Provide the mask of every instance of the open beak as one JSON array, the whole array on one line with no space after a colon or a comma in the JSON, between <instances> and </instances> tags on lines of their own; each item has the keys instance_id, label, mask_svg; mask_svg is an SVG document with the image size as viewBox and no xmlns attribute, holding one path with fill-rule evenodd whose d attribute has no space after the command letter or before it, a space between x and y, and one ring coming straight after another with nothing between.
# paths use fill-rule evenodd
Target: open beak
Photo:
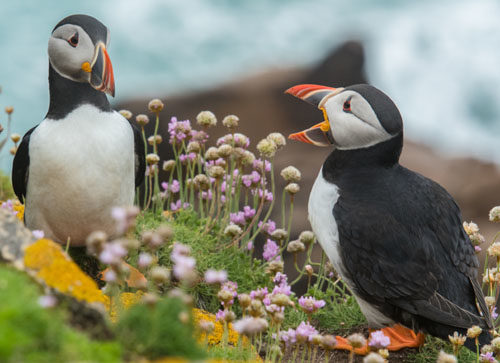
<instances>
[{"instance_id":1,"label":"open beak","mask_svg":"<svg viewBox=\"0 0 500 363\"><path fill-rule=\"evenodd\" d=\"M316 106L323 111L324 121L313 126L305 130L289 135L289 139L296 140L312 144L318 146L329 146L333 144L332 134L330 131L330 124L324 106L325 102L331 97L341 92L344 88L333 88L319 85L309 84L301 84L288 89L285 92Z\"/></svg>"},{"instance_id":2,"label":"open beak","mask_svg":"<svg viewBox=\"0 0 500 363\"><path fill-rule=\"evenodd\" d=\"M90 73L90 85L96 89L114 97L115 93L114 77L112 65L104 43L100 42L96 46L94 58L91 64L87 62L82 65L83 70Z\"/></svg>"}]
</instances>

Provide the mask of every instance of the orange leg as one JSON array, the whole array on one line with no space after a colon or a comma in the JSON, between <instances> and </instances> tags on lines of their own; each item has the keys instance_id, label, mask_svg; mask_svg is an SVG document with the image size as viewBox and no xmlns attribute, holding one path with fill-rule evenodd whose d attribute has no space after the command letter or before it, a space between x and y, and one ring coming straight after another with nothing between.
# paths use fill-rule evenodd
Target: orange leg
<instances>
[{"instance_id":1,"label":"orange leg","mask_svg":"<svg viewBox=\"0 0 500 363\"><path fill-rule=\"evenodd\" d=\"M396 351L405 348L414 348L422 346L425 340L425 335L421 333L416 334L413 330L409 329L398 324L397 324L392 327L387 327L380 330L391 340L390 345L386 348L390 351ZM336 335L337 343L336 349L352 351L353 348L347 340L348 339ZM355 349L355 353L359 355L367 355L370 351L367 341L367 346Z\"/></svg>"}]
</instances>

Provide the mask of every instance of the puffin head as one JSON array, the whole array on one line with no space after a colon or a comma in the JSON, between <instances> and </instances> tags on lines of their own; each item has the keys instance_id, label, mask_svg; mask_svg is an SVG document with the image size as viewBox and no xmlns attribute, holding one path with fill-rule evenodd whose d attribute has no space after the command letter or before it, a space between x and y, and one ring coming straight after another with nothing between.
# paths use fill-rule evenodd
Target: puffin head
<instances>
[{"instance_id":1,"label":"puffin head","mask_svg":"<svg viewBox=\"0 0 500 363\"><path fill-rule=\"evenodd\" d=\"M48 49L49 61L54 70L61 76L75 82L88 83L95 89L113 96L115 91L113 69L106 47L109 43L109 31L103 24L93 17L85 15L72 15L65 18L58 23L53 30L49 40Z\"/></svg>"},{"instance_id":2,"label":"puffin head","mask_svg":"<svg viewBox=\"0 0 500 363\"><path fill-rule=\"evenodd\" d=\"M403 128L402 119L398 109L394 103L386 94L374 87L366 84L360 84L342 88L334 88L310 84L296 85L285 92L316 106L323 111L324 121L298 133L291 134L289 138L320 146L328 146L333 145L336 149L345 150L350 150L366 148L384 142L402 134Z\"/></svg>"}]
</instances>

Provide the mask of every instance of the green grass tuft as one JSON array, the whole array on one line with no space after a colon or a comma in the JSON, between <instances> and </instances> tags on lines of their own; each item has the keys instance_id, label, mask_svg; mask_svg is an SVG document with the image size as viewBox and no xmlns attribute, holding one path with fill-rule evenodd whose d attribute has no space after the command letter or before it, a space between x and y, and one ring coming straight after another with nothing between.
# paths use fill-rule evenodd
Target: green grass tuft
<instances>
[{"instance_id":1,"label":"green grass tuft","mask_svg":"<svg viewBox=\"0 0 500 363\"><path fill-rule=\"evenodd\" d=\"M175 220L168 222L163 218L151 213L146 213L138 219L137 226L138 233L145 230L157 228L161 223L167 223L174 229L175 235L174 240L190 246L192 250L192 256L196 258L197 268L201 276L210 268L219 270L223 269L227 271L229 280L238 282L238 292L249 292L257 287L272 286L271 277L265 273L263 262L257 259L252 259L250 255L236 247L225 248L229 242L227 237L218 235L219 230L215 228L210 233L204 234L205 223L194 212L187 210L176 213ZM217 297L217 288L201 282L191 290L198 306L210 312L215 312L221 307ZM172 243L158 250L159 264L169 267L173 266L170 259Z\"/></svg>"},{"instance_id":2,"label":"green grass tuft","mask_svg":"<svg viewBox=\"0 0 500 363\"><path fill-rule=\"evenodd\" d=\"M186 323L181 321L181 314L191 314L188 308L179 298L163 298L157 302L154 306L149 306L142 304L138 304L125 311L115 327L117 339L119 340L126 351L129 358L139 355L153 359L167 356L176 357L183 357L193 359L202 358L206 355L202 348L198 346L194 336L194 328L192 323Z\"/></svg>"},{"instance_id":3,"label":"green grass tuft","mask_svg":"<svg viewBox=\"0 0 500 363\"><path fill-rule=\"evenodd\" d=\"M3 171L0 170L0 201L6 201L4 200L15 198L15 196L11 182L10 176L6 175Z\"/></svg>"},{"instance_id":4,"label":"green grass tuft","mask_svg":"<svg viewBox=\"0 0 500 363\"><path fill-rule=\"evenodd\" d=\"M440 350L444 350L446 353L453 354L453 349L451 343L443 341L444 340L427 335L424 346L419 349L418 352L409 354L405 362L412 363L420 363L435 362L439 354ZM458 358L458 362L476 362L476 354L464 347L462 347L459 353Z\"/></svg>"},{"instance_id":5,"label":"green grass tuft","mask_svg":"<svg viewBox=\"0 0 500 363\"><path fill-rule=\"evenodd\" d=\"M75 331L65 324L63 311L42 308L37 301L41 294L40 287L33 282L26 274L0 264L0 362L53 362L76 361L96 361L117 362L121 361L121 347L115 342L100 342L92 341L82 333Z\"/></svg>"}]
</instances>

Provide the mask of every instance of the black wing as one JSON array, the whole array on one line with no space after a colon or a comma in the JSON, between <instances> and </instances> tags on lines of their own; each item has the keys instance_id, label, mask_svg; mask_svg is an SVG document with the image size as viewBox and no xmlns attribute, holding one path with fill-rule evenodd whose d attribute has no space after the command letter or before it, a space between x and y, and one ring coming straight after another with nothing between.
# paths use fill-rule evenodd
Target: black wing
<instances>
[{"instance_id":1,"label":"black wing","mask_svg":"<svg viewBox=\"0 0 500 363\"><path fill-rule=\"evenodd\" d=\"M145 145L142 136L141 132L131 122L130 124L134 133L134 138L135 160L135 186L138 187L143 183L145 176L146 165L145 158Z\"/></svg>"},{"instance_id":2,"label":"black wing","mask_svg":"<svg viewBox=\"0 0 500 363\"><path fill-rule=\"evenodd\" d=\"M397 176L391 184L370 193L368 185L363 193L368 193L362 198L351 193L341 194L333 211L339 230L342 260L358 294L369 302L381 306L388 305L417 316L451 326L467 328L475 324L492 328L492 322L484 301L484 297L476 279L478 262L471 243L462 226L459 208L449 194L437 184L411 171L402 181ZM484 313L486 319L480 316L480 311ZM478 312L476 300L480 307Z\"/></svg>"},{"instance_id":3,"label":"black wing","mask_svg":"<svg viewBox=\"0 0 500 363\"><path fill-rule=\"evenodd\" d=\"M14 157L13 163L12 176L12 182L15 193L21 203L24 203L24 199L27 193L27 189L30 159L29 154L29 145L30 137L32 133L38 125L31 129L24 135L22 140L20 144Z\"/></svg>"}]
</instances>

